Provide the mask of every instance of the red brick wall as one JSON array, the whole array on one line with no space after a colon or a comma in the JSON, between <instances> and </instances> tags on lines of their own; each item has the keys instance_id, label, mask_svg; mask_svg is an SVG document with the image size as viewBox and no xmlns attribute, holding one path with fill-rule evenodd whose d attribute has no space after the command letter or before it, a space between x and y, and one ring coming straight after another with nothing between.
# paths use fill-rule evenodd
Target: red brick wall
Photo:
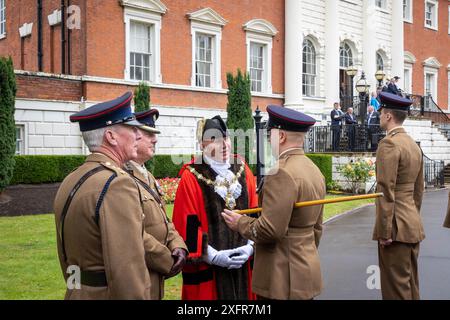
<instances>
[{"instance_id":1,"label":"red brick wall","mask_svg":"<svg viewBox=\"0 0 450 320\"><path fill-rule=\"evenodd\" d=\"M190 22L186 14L210 6L229 22L223 27L221 56L222 87L226 88L226 72L235 72L239 68L246 71L246 33L241 26L250 20L258 18L266 19L280 31L273 39L272 60L272 83L273 93L284 93L284 0L246 0L240 1L204 0L162 0L169 10L162 18L161 43L161 71L164 84L190 85L192 60ZM73 75L85 75L123 79L125 66L125 29L123 9L116 0L71 0L71 4L79 5L81 9L81 30L71 30L71 63ZM20 38L17 29L24 23L34 23L31 37L25 40L25 70L38 71L37 54L37 6L35 0L7 1L7 37L0 41L0 55L12 55L16 69L20 69ZM208 107L226 107L226 94L221 94L162 89L154 88L152 92L152 103L171 106ZM50 29L47 16L60 7L60 0L45 0L43 4L43 71L50 73ZM120 95L127 86L108 85L87 83L83 85L84 89L83 96L90 101L98 101L115 97L110 88L121 88L113 91ZM60 26L55 26L54 31L54 73L61 73L61 59ZM253 98L253 103L262 106L272 103L283 104L282 99ZM50 90L44 94L50 96L58 97L56 90ZM20 92L28 92L26 88Z\"/></svg>"},{"instance_id":2,"label":"red brick wall","mask_svg":"<svg viewBox=\"0 0 450 320\"><path fill-rule=\"evenodd\" d=\"M25 23L29 23L33 22L32 35L25 39L24 53L25 53L24 69L28 71L38 71L38 59L37 55L38 49L37 0L22 0L20 1L7 1L6 7L7 21L7 35L5 39L0 40L0 55L4 56L11 55L16 69L21 69L20 43L19 28ZM51 73L51 30L47 17L56 9L60 9L60 0L46 0L42 2L43 6L42 10L43 72ZM82 21L80 30L71 30L71 74L78 75L84 74L84 42L83 25L85 22L84 15L81 14ZM54 33L53 41L54 73L61 73L61 25L53 27ZM70 4L77 5L83 10L85 0L71 0ZM66 73L68 73L68 67L66 63Z\"/></svg>"},{"instance_id":3,"label":"red brick wall","mask_svg":"<svg viewBox=\"0 0 450 320\"><path fill-rule=\"evenodd\" d=\"M30 75L16 75L17 87L18 87L17 98L38 99L58 100L67 101L80 101L82 96L82 85L81 81L55 78L47 78Z\"/></svg>"},{"instance_id":4,"label":"red brick wall","mask_svg":"<svg viewBox=\"0 0 450 320\"><path fill-rule=\"evenodd\" d=\"M414 1L413 8L413 23L404 23L404 35L405 39L404 50L413 53L417 60L413 66L412 85L412 89L413 93L423 95L424 93L424 70L423 61L431 57L435 57L443 66L439 69L438 80L438 105L443 109L448 109L448 75L447 67L450 63L450 35L448 34L449 26L448 7L450 4L447 0L439 0L438 11L439 9L438 20L438 31L432 30L424 27L425 6L424 1Z\"/></svg>"}]
</instances>

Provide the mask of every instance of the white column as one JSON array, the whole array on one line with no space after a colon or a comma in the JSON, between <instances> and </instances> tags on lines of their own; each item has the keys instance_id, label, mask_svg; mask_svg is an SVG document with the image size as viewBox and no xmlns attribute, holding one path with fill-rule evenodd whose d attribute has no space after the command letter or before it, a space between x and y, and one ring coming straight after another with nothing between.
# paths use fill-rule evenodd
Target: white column
<instances>
[{"instance_id":1,"label":"white column","mask_svg":"<svg viewBox=\"0 0 450 320\"><path fill-rule=\"evenodd\" d=\"M403 17L403 1L392 1L392 40L391 44L392 60L391 76L400 76L400 86L403 90L404 86L404 40Z\"/></svg>"},{"instance_id":2,"label":"white column","mask_svg":"<svg viewBox=\"0 0 450 320\"><path fill-rule=\"evenodd\" d=\"M365 73L367 81L370 85L370 92L375 91L377 83L375 76L376 68L376 25L377 13L375 9L375 5L374 0L363 0L363 64L362 69ZM401 3L403 1L396 1ZM395 0L392 2L396 2Z\"/></svg>"},{"instance_id":3,"label":"white column","mask_svg":"<svg viewBox=\"0 0 450 320\"><path fill-rule=\"evenodd\" d=\"M303 111L302 82L302 46L303 42L302 29L302 19L301 0L286 0L285 3L285 106L291 108L301 111Z\"/></svg>"},{"instance_id":4,"label":"white column","mask_svg":"<svg viewBox=\"0 0 450 320\"><path fill-rule=\"evenodd\" d=\"M325 17L325 88L326 104L324 107L325 110L331 110L333 103L339 101L339 26L338 5L339 1L325 1L326 10Z\"/></svg>"}]
</instances>

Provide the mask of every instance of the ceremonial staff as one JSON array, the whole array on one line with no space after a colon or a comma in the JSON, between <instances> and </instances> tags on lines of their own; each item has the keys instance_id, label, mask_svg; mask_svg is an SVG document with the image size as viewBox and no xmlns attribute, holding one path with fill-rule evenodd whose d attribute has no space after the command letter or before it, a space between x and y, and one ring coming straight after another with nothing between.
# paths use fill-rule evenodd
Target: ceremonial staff
<instances>
[{"instance_id":1,"label":"ceremonial staff","mask_svg":"<svg viewBox=\"0 0 450 320\"><path fill-rule=\"evenodd\" d=\"M322 205L326 204L342 202L351 201L374 198L383 197L383 193L376 193L372 194L368 194L342 197L330 199L317 200L294 203L294 207L297 208L318 205ZM236 210L234 211L240 214L247 214L245 215L252 214L262 212L262 208L252 208L254 209Z\"/></svg>"}]
</instances>

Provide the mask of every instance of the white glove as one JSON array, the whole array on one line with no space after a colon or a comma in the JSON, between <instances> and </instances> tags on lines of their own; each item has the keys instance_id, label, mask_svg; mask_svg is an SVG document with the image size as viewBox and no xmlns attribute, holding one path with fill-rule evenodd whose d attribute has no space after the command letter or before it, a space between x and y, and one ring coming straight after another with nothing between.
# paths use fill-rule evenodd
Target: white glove
<instances>
[{"instance_id":1,"label":"white glove","mask_svg":"<svg viewBox=\"0 0 450 320\"><path fill-rule=\"evenodd\" d=\"M237 254L236 249L224 250L218 251L208 244L206 262L211 265L214 265L230 269L240 268L244 262L242 258L238 259L230 258L230 255Z\"/></svg>"},{"instance_id":2,"label":"white glove","mask_svg":"<svg viewBox=\"0 0 450 320\"><path fill-rule=\"evenodd\" d=\"M233 261L240 264L239 268L243 264L252 256L254 252L253 245L253 241L249 240L247 245L242 246L235 249L234 248L234 253L238 254L234 256L230 259Z\"/></svg>"}]
</instances>

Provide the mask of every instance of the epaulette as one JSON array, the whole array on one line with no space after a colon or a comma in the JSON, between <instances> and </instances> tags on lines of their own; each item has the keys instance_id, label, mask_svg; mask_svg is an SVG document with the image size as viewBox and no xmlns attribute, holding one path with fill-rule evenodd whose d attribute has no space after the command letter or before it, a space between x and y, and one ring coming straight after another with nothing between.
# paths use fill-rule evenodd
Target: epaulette
<instances>
[{"instance_id":1,"label":"epaulette","mask_svg":"<svg viewBox=\"0 0 450 320\"><path fill-rule=\"evenodd\" d=\"M117 175L117 176L129 174L124 170L116 166L110 162L101 162L100 164L106 168L116 173Z\"/></svg>"}]
</instances>

